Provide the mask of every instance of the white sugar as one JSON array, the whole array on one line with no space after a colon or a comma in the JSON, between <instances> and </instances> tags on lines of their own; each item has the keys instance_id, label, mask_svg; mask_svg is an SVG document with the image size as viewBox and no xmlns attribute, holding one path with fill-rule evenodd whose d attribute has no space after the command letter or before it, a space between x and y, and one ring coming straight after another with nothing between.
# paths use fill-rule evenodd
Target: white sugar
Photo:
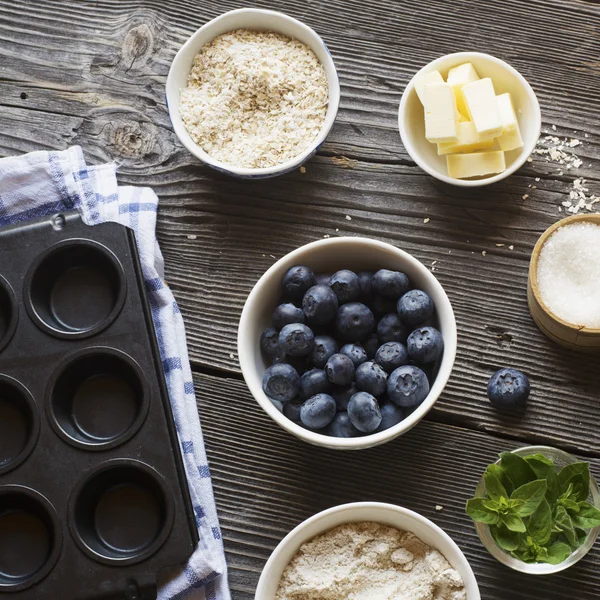
<instances>
[{"instance_id":1,"label":"white sugar","mask_svg":"<svg viewBox=\"0 0 600 600\"><path fill-rule=\"evenodd\" d=\"M561 227L554 232L546 242L541 250L538 263L537 278L541 298L548 308L558 317L571 324L593 328L600 328L600 226L589 222L581 222Z\"/></svg>"}]
</instances>

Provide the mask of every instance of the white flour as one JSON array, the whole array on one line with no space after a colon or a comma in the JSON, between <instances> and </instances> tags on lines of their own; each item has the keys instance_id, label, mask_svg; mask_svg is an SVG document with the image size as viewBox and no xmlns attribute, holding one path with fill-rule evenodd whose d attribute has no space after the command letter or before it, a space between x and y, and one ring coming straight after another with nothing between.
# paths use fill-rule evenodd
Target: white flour
<instances>
[{"instance_id":1,"label":"white flour","mask_svg":"<svg viewBox=\"0 0 600 600\"><path fill-rule=\"evenodd\" d=\"M346 524L335 528L303 544L283 573L276 596L276 600L467 600L462 579L441 554L424 543L413 534L373 522Z\"/></svg>"}]
</instances>

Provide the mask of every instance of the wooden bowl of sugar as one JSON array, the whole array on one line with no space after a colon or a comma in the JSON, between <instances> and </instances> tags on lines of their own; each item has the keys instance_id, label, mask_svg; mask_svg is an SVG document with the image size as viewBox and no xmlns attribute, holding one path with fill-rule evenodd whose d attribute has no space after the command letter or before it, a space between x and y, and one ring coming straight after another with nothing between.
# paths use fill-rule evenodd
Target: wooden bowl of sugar
<instances>
[{"instance_id":1,"label":"wooden bowl of sugar","mask_svg":"<svg viewBox=\"0 0 600 600\"><path fill-rule=\"evenodd\" d=\"M533 319L544 334L555 342L571 349L591 352L600 350L600 213L570 216L556 223L546 230L534 247L530 264L528 283L528 304Z\"/></svg>"}]
</instances>

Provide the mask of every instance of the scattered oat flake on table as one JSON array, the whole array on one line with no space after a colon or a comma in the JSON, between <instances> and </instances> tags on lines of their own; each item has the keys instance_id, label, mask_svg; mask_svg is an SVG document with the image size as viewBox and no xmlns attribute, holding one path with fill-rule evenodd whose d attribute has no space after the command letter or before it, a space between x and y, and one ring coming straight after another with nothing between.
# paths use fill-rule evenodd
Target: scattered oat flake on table
<instances>
[{"instance_id":1,"label":"scattered oat flake on table","mask_svg":"<svg viewBox=\"0 0 600 600\"><path fill-rule=\"evenodd\" d=\"M301 166L300 169L299 168L301 174L305 174L306 172L306 168L303 166Z\"/></svg>"},{"instance_id":2,"label":"scattered oat flake on table","mask_svg":"<svg viewBox=\"0 0 600 600\"><path fill-rule=\"evenodd\" d=\"M514 248L513 244L512 246L511 244L509 247L510 250L513 250Z\"/></svg>"},{"instance_id":3,"label":"scattered oat flake on table","mask_svg":"<svg viewBox=\"0 0 600 600\"><path fill-rule=\"evenodd\" d=\"M496 243L496 246L499 247L503 247L506 245L502 243Z\"/></svg>"},{"instance_id":4,"label":"scattered oat flake on table","mask_svg":"<svg viewBox=\"0 0 600 600\"><path fill-rule=\"evenodd\" d=\"M529 198L529 194L524 194L522 198L523 200L527 200L525 199Z\"/></svg>"},{"instance_id":5,"label":"scattered oat flake on table","mask_svg":"<svg viewBox=\"0 0 600 600\"><path fill-rule=\"evenodd\" d=\"M324 234L323 237L326 238L330 238L330 234Z\"/></svg>"},{"instance_id":6,"label":"scattered oat flake on table","mask_svg":"<svg viewBox=\"0 0 600 600\"><path fill-rule=\"evenodd\" d=\"M271 254L269 255L272 259L276 259L277 258L273 255Z\"/></svg>"},{"instance_id":7,"label":"scattered oat flake on table","mask_svg":"<svg viewBox=\"0 0 600 600\"><path fill-rule=\"evenodd\" d=\"M187 236L188 239L193 240L197 239L197 236L192 234L188 235Z\"/></svg>"},{"instance_id":8,"label":"scattered oat flake on table","mask_svg":"<svg viewBox=\"0 0 600 600\"><path fill-rule=\"evenodd\" d=\"M536 177L535 180L536 182L540 182L540 177Z\"/></svg>"},{"instance_id":9,"label":"scattered oat flake on table","mask_svg":"<svg viewBox=\"0 0 600 600\"><path fill-rule=\"evenodd\" d=\"M555 131L557 130L556 125L552 124L554 125L551 126L554 131Z\"/></svg>"},{"instance_id":10,"label":"scattered oat flake on table","mask_svg":"<svg viewBox=\"0 0 600 600\"><path fill-rule=\"evenodd\" d=\"M235 357L233 353L230 353L229 356L231 359L234 359Z\"/></svg>"},{"instance_id":11,"label":"scattered oat flake on table","mask_svg":"<svg viewBox=\"0 0 600 600\"><path fill-rule=\"evenodd\" d=\"M430 220L430 218L426 218L423 220L423 224L424 222L425 224L429 222Z\"/></svg>"},{"instance_id":12,"label":"scattered oat flake on table","mask_svg":"<svg viewBox=\"0 0 600 600\"><path fill-rule=\"evenodd\" d=\"M351 216L347 215L345 216L346 220L350 221L352 220Z\"/></svg>"},{"instance_id":13,"label":"scattered oat flake on table","mask_svg":"<svg viewBox=\"0 0 600 600\"><path fill-rule=\"evenodd\" d=\"M436 511L439 511L443 510L444 507L441 505L436 505L435 508Z\"/></svg>"},{"instance_id":14,"label":"scattered oat flake on table","mask_svg":"<svg viewBox=\"0 0 600 600\"><path fill-rule=\"evenodd\" d=\"M482 256L484 256L485 258L486 254L486 251L484 251L486 250L482 251Z\"/></svg>"}]
</instances>

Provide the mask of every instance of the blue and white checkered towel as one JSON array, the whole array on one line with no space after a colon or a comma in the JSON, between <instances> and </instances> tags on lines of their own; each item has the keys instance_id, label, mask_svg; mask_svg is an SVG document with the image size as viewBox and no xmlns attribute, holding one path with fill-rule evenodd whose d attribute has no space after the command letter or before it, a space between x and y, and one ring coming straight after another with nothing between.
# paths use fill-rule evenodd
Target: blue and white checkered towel
<instances>
[{"instance_id":1,"label":"blue and white checkered towel","mask_svg":"<svg viewBox=\"0 0 600 600\"><path fill-rule=\"evenodd\" d=\"M163 282L163 260L155 235L158 198L150 188L121 187L117 185L116 165L87 166L80 146L59 152L35 152L21 156L0 159L0 225L10 224L71 209L78 209L87 225L111 221L128 226L134 230L165 373L171 403L180 443L199 532L200 544L185 567L169 574L159 584L158 599L229 600L225 556L218 522L211 481L195 398L191 370L188 357L184 324L178 307L170 290Z\"/></svg>"}]
</instances>

